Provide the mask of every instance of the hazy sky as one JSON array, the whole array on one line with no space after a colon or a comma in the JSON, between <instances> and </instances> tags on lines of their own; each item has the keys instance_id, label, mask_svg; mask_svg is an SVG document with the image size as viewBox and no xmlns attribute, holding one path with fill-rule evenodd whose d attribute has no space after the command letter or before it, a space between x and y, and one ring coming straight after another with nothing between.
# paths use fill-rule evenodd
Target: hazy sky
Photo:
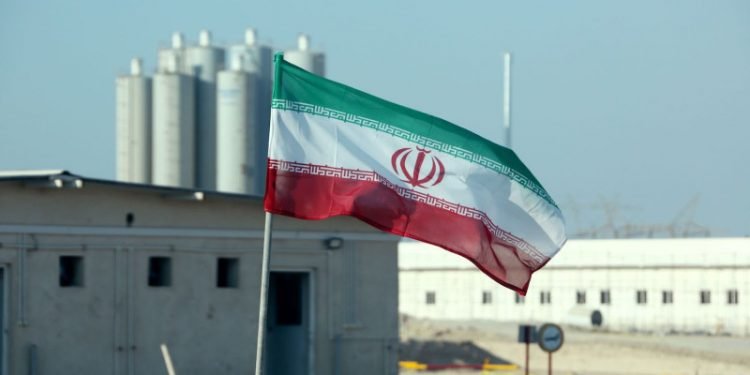
<instances>
[{"instance_id":1,"label":"hazy sky","mask_svg":"<svg viewBox=\"0 0 750 375\"><path fill-rule=\"evenodd\" d=\"M210 29L218 43L240 43L246 27L256 27L261 40L279 49L294 47L298 32L310 33L314 47L326 52L328 77L399 103L437 115L502 144L502 51L513 52L513 107L514 149L562 206L572 231L604 223L602 209L594 207L603 199L620 208L614 217L621 224L670 224L693 197L700 197L691 220L711 228L714 235L750 235L750 6L750 1L492 1L462 2L383 0L367 2L341 1L202 1L145 1L135 2L2 0L0 10L0 169L62 168L90 177L115 178L114 76L128 71L130 57L143 57L148 73L154 69L157 46L167 45L172 31L183 31L190 42L196 42L199 29Z\"/></svg>"}]
</instances>

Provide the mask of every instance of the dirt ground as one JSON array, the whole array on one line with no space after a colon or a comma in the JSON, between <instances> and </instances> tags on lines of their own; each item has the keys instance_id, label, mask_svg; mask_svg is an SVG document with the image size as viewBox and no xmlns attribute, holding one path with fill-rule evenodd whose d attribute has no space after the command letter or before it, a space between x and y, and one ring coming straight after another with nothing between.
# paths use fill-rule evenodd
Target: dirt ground
<instances>
[{"instance_id":1,"label":"dirt ground","mask_svg":"<svg viewBox=\"0 0 750 375\"><path fill-rule=\"evenodd\" d=\"M553 357L554 374L567 375L618 375L622 374L645 375L750 375L750 337L707 336L699 335L654 335L630 333L615 333L586 331L564 326L565 344ZM484 321L439 321L401 317L401 342L400 359L432 363L474 363L481 358L489 358L492 363L511 362L519 365L519 371L491 372L498 374L523 374L525 346L516 342L519 325L515 324ZM530 369L532 374L547 374L547 354L533 343L530 350ZM440 375L483 373L476 370L447 370L434 373ZM402 370L400 374L410 374L412 370Z\"/></svg>"}]
</instances>

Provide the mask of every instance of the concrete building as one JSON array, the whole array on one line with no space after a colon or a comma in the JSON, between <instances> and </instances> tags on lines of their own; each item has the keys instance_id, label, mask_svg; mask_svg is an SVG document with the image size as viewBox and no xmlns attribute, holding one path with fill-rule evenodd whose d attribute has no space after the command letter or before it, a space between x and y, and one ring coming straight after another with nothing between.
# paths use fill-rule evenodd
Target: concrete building
<instances>
[{"instance_id":1,"label":"concrete building","mask_svg":"<svg viewBox=\"0 0 750 375\"><path fill-rule=\"evenodd\" d=\"M486 319L515 322L553 322L591 328L598 326L609 330L750 335L750 238L672 238L666 239L626 239L572 240L541 270L534 274L526 298L522 297L492 281L463 258L436 247L412 241L402 242L399 248L400 312L411 316L441 319Z\"/></svg>"},{"instance_id":2,"label":"concrete building","mask_svg":"<svg viewBox=\"0 0 750 375\"><path fill-rule=\"evenodd\" d=\"M0 321L3 328L0 344L0 374L165 374L160 345L166 343L178 374L250 374L254 369L263 220L262 200L247 195L208 193L193 190L83 178L63 171L1 173L0 180ZM397 237L380 233L359 221L344 217L321 221L304 221L278 216L274 225L271 284L267 338L267 373L274 374L355 374L396 374L398 336L397 303Z\"/></svg>"}]
</instances>

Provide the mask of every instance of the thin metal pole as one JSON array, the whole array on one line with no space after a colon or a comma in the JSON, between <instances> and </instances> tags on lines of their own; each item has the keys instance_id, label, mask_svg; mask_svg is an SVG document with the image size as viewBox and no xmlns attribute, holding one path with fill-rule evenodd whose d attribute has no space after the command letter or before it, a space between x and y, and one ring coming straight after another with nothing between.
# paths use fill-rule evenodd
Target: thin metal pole
<instances>
[{"instance_id":1,"label":"thin metal pole","mask_svg":"<svg viewBox=\"0 0 750 375\"><path fill-rule=\"evenodd\" d=\"M524 370L525 375L529 375L529 347L530 345L528 340L526 340L525 361L525 372Z\"/></svg>"},{"instance_id":2,"label":"thin metal pole","mask_svg":"<svg viewBox=\"0 0 750 375\"><path fill-rule=\"evenodd\" d=\"M511 54L505 51L504 56L504 77L503 82L504 86L503 95L503 124L505 131L505 142L507 149L512 147L510 116L511 116L510 109L510 74Z\"/></svg>"},{"instance_id":3,"label":"thin metal pole","mask_svg":"<svg viewBox=\"0 0 750 375\"><path fill-rule=\"evenodd\" d=\"M548 352L548 375L552 375L552 352Z\"/></svg>"},{"instance_id":4,"label":"thin metal pole","mask_svg":"<svg viewBox=\"0 0 750 375\"><path fill-rule=\"evenodd\" d=\"M265 217L265 222L263 248L262 262L259 310L257 337L255 374L261 375L263 371L263 359L267 311L267 307L270 257L273 214L266 212Z\"/></svg>"}]
</instances>

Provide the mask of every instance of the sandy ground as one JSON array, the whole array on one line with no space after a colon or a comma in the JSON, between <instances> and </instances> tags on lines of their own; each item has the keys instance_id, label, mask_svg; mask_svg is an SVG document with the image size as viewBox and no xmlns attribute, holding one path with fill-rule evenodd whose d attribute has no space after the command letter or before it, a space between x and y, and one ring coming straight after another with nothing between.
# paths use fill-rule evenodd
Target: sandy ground
<instances>
[{"instance_id":1,"label":"sandy ground","mask_svg":"<svg viewBox=\"0 0 750 375\"><path fill-rule=\"evenodd\" d=\"M553 357L554 374L601 375L631 374L636 375L750 375L750 337L663 335L594 332L581 330L570 327L563 327L565 331L565 344ZM402 346L413 349L415 342L429 343L425 347L430 348L443 343L442 347L454 347L473 351L477 353L451 353L441 352L439 356L432 356L428 353L419 353L422 357L435 362L460 363L465 359L491 355L493 361L500 359L523 366L525 349L524 345L517 343L517 325L485 321L438 321L407 318L401 319L401 334ZM530 368L532 374L547 374L547 354L533 343L530 352ZM440 371L435 374L444 375L478 373L482 371ZM402 360L413 360L404 356L415 356L414 351L402 350ZM494 372L498 374L523 374L521 370L514 372ZM411 372L402 370L403 375Z\"/></svg>"}]
</instances>

